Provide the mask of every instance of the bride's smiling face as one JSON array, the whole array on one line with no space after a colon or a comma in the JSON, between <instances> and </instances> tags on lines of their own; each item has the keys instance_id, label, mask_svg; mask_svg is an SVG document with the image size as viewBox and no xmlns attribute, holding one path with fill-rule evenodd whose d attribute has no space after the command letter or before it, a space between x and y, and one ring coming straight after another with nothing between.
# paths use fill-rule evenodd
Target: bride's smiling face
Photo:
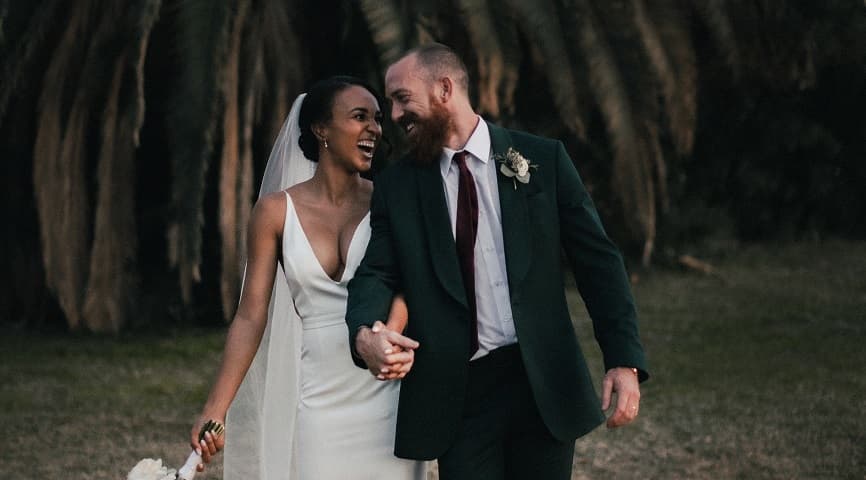
<instances>
[{"instance_id":1,"label":"bride's smiling face","mask_svg":"<svg viewBox=\"0 0 866 480\"><path fill-rule=\"evenodd\" d=\"M354 172L363 172L370 169L375 149L382 134L381 123L382 115L377 101L373 94L363 87L353 85L340 91L334 98L331 119L328 123L315 128L317 136L327 141L327 155L335 162Z\"/></svg>"}]
</instances>

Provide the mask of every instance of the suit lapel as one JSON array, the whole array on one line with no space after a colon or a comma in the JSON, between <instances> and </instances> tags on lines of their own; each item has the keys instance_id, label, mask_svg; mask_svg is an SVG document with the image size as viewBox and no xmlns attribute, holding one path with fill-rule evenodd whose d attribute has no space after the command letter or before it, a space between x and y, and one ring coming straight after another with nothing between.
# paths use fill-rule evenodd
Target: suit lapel
<instances>
[{"instance_id":1,"label":"suit lapel","mask_svg":"<svg viewBox=\"0 0 866 480\"><path fill-rule=\"evenodd\" d=\"M517 299L520 291L518 287L527 273L531 260L531 248L529 236L529 215L526 198L526 188L521 183L515 188L513 180L499 173L499 165L497 161L497 182L502 220L502 227L506 265L512 301ZM491 144L494 155L504 155L513 142L507 130L488 123L491 139Z\"/></svg>"},{"instance_id":2,"label":"suit lapel","mask_svg":"<svg viewBox=\"0 0 866 480\"><path fill-rule=\"evenodd\" d=\"M421 203L421 209L430 245L431 260L435 272L448 293L461 303L468 306L462 279L459 268L459 261L457 257L455 241L453 237L451 223L444 194L442 179L438 163L434 161L431 165L418 167L416 179Z\"/></svg>"}]
</instances>

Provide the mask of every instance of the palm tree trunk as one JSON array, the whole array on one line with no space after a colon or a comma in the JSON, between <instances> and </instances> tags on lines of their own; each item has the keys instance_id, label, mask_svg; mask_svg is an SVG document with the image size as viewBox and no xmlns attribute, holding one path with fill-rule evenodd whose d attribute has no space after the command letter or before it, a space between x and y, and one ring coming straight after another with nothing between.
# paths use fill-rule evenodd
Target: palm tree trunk
<instances>
[{"instance_id":1,"label":"palm tree trunk","mask_svg":"<svg viewBox=\"0 0 866 480\"><path fill-rule=\"evenodd\" d=\"M170 265L178 269L181 298L186 306L192 305L192 288L201 278L200 273L205 179L213 149L213 140L217 125L217 113L220 109L217 78L221 76L222 66L226 60L230 27L231 9L226 3L209 0L186 0L178 3L177 24L179 29L178 50L182 56L182 71L177 77L178 84L173 102L174 109L169 115L168 141L172 146L172 206L174 217L168 226L167 235Z\"/></svg>"},{"instance_id":2,"label":"palm tree trunk","mask_svg":"<svg viewBox=\"0 0 866 480\"><path fill-rule=\"evenodd\" d=\"M135 196L134 166L135 152L139 142L138 136L144 117L143 66L149 35L160 6L160 0L142 0L137 6L125 6L131 13L126 17L131 20L128 25L120 24L124 36L133 33L114 63L114 69L102 122L102 145L99 156L98 176L99 186L95 216L95 233L90 265L90 274L84 302L84 317L87 328L92 331L117 333L126 322L137 291L138 279L135 264L137 245L134 202ZM104 21L116 26L119 16L106 11ZM117 38L119 31L114 31L112 37Z\"/></svg>"},{"instance_id":3,"label":"palm tree trunk","mask_svg":"<svg viewBox=\"0 0 866 480\"><path fill-rule=\"evenodd\" d=\"M80 82L71 88L67 83L73 81L83 60L86 43L81 37L87 30L93 7L92 2L80 3L70 11L66 29L45 73L39 104L34 152L34 187L39 218L42 252L47 286L57 297L70 329L78 329L82 323L81 309L87 273L89 217L85 175L85 139L90 117L89 105L79 90L71 95L66 93L82 86ZM70 107L70 95L75 99Z\"/></svg>"},{"instance_id":4,"label":"palm tree trunk","mask_svg":"<svg viewBox=\"0 0 866 480\"><path fill-rule=\"evenodd\" d=\"M241 204L249 201L240 194L245 189L241 186L245 181L243 173L245 169L243 162L249 160L249 156L244 156L246 145L241 145L248 139L242 138L246 117L242 114L240 102L241 66L241 50L244 30L249 8L249 1L241 1L234 17L225 69L222 92L225 108L223 114L223 141L220 165L220 182L219 186L220 198L219 221L222 244L222 265L220 287L224 318L229 322L233 316L238 297L241 272L240 257L243 250L243 234L244 228L241 224L241 212L250 209L248 204L243 208Z\"/></svg>"}]
</instances>

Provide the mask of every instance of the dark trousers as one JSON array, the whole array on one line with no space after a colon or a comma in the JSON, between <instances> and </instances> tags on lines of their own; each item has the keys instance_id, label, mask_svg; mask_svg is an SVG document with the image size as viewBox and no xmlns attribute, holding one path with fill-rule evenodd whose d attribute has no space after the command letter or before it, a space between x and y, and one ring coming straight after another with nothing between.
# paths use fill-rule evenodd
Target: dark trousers
<instances>
[{"instance_id":1,"label":"dark trousers","mask_svg":"<svg viewBox=\"0 0 866 480\"><path fill-rule=\"evenodd\" d=\"M529 385L517 345L510 345L493 351L484 357L470 363L467 391L461 428L454 443L438 460L440 480L523 480L527 479L570 480L574 448L574 441L562 442L552 436L541 419Z\"/></svg>"}]
</instances>

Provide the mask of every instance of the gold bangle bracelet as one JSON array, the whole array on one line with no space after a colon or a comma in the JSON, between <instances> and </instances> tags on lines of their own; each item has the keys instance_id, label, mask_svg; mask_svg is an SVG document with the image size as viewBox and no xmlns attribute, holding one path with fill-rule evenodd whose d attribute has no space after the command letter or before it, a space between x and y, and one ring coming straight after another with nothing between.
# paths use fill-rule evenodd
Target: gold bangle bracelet
<instances>
[{"instance_id":1,"label":"gold bangle bracelet","mask_svg":"<svg viewBox=\"0 0 866 480\"><path fill-rule=\"evenodd\" d=\"M199 433L199 440L203 439L206 432L210 432L215 436L220 436L225 430L224 425L218 421L210 419L203 425Z\"/></svg>"}]
</instances>

